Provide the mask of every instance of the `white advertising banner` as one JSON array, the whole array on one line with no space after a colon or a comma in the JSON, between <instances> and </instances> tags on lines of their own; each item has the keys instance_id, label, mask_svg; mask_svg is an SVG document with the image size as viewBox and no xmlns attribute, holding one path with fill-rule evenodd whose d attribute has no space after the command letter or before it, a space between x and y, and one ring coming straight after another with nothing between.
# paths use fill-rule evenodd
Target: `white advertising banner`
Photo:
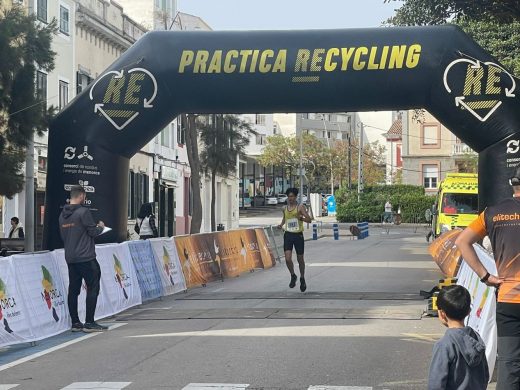
<instances>
[{"instance_id":1,"label":"white advertising banner","mask_svg":"<svg viewBox=\"0 0 520 390\"><path fill-rule=\"evenodd\" d=\"M106 296L103 280L100 281L100 291L96 307L95 316L95 320L96 320L108 317L112 315L114 311L110 304L110 303ZM68 269L65 259L63 249L59 249L52 252L62 275L67 293L68 293L69 280ZM78 313L80 321L85 322L86 308L86 286L84 281L83 281L79 297L78 298Z\"/></svg>"},{"instance_id":2,"label":"white advertising banner","mask_svg":"<svg viewBox=\"0 0 520 390\"><path fill-rule=\"evenodd\" d=\"M108 302L107 307L111 307L112 311L111 315L116 314L134 306L141 304L141 294L134 266L127 246L116 244L96 245L96 254L101 270L101 281L104 292L103 297Z\"/></svg>"},{"instance_id":3,"label":"white advertising banner","mask_svg":"<svg viewBox=\"0 0 520 390\"><path fill-rule=\"evenodd\" d=\"M27 310L17 285L12 267L12 259L8 257L6 258L0 258L0 347L20 343L34 341L34 336L31 330Z\"/></svg>"},{"instance_id":4,"label":"white advertising banner","mask_svg":"<svg viewBox=\"0 0 520 390\"><path fill-rule=\"evenodd\" d=\"M463 261L460 268L457 276L458 284L463 286L469 291L472 298L472 309L470 314L466 320L467 325L474 329L482 338L486 345L486 355L490 374L494 369L497 352L496 306L495 289L480 282L478 275ZM490 274L496 275L497 271L495 262L492 256L479 245L474 245L476 251L479 258Z\"/></svg>"},{"instance_id":5,"label":"white advertising banner","mask_svg":"<svg viewBox=\"0 0 520 390\"><path fill-rule=\"evenodd\" d=\"M23 300L25 308L29 314L28 321L34 337L33 341L40 340L63 332L70 329L71 324L67 306L67 291L61 273L53 256L50 252L40 252L14 255L11 262L17 285L23 287Z\"/></svg>"},{"instance_id":6,"label":"white advertising banner","mask_svg":"<svg viewBox=\"0 0 520 390\"><path fill-rule=\"evenodd\" d=\"M186 290L186 283L174 241L172 238L156 238L150 240L159 272L163 288L163 293L165 296Z\"/></svg>"}]
</instances>

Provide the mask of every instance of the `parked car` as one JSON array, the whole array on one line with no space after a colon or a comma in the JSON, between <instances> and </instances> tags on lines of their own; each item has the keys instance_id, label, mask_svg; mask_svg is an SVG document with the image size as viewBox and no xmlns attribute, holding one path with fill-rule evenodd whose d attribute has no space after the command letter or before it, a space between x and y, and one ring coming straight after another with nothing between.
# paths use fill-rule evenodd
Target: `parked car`
<instances>
[{"instance_id":1,"label":"parked car","mask_svg":"<svg viewBox=\"0 0 520 390\"><path fill-rule=\"evenodd\" d=\"M268 205L277 205L278 203L278 198L275 196L269 196L266 198L267 204Z\"/></svg>"},{"instance_id":2,"label":"parked car","mask_svg":"<svg viewBox=\"0 0 520 390\"><path fill-rule=\"evenodd\" d=\"M287 195L282 193L281 193L277 195L277 199L278 203L282 204L286 204L287 202Z\"/></svg>"},{"instance_id":3,"label":"parked car","mask_svg":"<svg viewBox=\"0 0 520 390\"><path fill-rule=\"evenodd\" d=\"M304 193L303 196L298 195L297 199L298 203L300 203L307 204L308 202L308 198Z\"/></svg>"}]
</instances>

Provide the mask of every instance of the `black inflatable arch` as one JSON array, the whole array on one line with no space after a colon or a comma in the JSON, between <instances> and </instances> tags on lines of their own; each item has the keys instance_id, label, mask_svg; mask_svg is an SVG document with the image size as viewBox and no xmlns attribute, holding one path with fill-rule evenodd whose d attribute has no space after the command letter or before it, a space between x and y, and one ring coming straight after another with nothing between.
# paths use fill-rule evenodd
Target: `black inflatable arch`
<instances>
[{"instance_id":1,"label":"black inflatable arch","mask_svg":"<svg viewBox=\"0 0 520 390\"><path fill-rule=\"evenodd\" d=\"M480 208L512 195L508 180L520 160L520 102L516 79L485 51L455 26L429 27L296 31L201 32L150 32L138 41L85 91L60 113L51 126L49 137L49 153L45 215L45 248L52 249L62 246L58 228L58 215L68 196L67 189L74 184L82 183L88 191L88 205L113 231L103 236L104 241L121 241L126 239L129 158L133 155L180 113L331 112L425 108L472 148L480 153Z\"/></svg>"}]
</instances>

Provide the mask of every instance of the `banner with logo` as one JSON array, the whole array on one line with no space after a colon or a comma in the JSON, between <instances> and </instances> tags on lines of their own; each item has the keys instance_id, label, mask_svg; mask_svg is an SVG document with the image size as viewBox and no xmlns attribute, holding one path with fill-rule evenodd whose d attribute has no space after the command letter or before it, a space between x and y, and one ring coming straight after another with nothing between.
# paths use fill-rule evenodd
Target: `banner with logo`
<instances>
[{"instance_id":1,"label":"banner with logo","mask_svg":"<svg viewBox=\"0 0 520 390\"><path fill-rule=\"evenodd\" d=\"M150 244L154 254L153 259L154 260L162 288L162 292L164 296L169 295L186 290L186 283L177 250L176 250L174 241L170 238L158 238L147 240Z\"/></svg>"},{"instance_id":2,"label":"banner with logo","mask_svg":"<svg viewBox=\"0 0 520 390\"><path fill-rule=\"evenodd\" d=\"M114 311L113 307L111 305L106 293L106 289L102 273L102 277L100 283L100 291L97 302L94 319L97 320L105 318L113 315ZM60 270L68 294L69 281L68 268L65 258L63 248L52 252L59 269ZM84 322L86 314L86 285L83 280L78 301L78 314L80 321Z\"/></svg>"},{"instance_id":3,"label":"banner with logo","mask_svg":"<svg viewBox=\"0 0 520 390\"><path fill-rule=\"evenodd\" d=\"M174 238L186 281L188 287L203 285L209 282L237 276L245 272L249 272L255 269L270 268L275 264L275 257L268 239L262 228L256 229L243 229L224 232L205 233L187 236L179 236Z\"/></svg>"},{"instance_id":4,"label":"banner with logo","mask_svg":"<svg viewBox=\"0 0 520 390\"><path fill-rule=\"evenodd\" d=\"M140 290L134 266L131 257L128 246L116 244L108 244L96 246L96 255L101 268L101 273L102 285L105 292L104 296L109 303L112 309L111 315L115 314L142 303Z\"/></svg>"},{"instance_id":5,"label":"banner with logo","mask_svg":"<svg viewBox=\"0 0 520 390\"><path fill-rule=\"evenodd\" d=\"M458 284L463 286L470 292L472 300L472 307L470 315L466 318L466 324L479 333L486 345L486 355L489 367L489 372L492 373L494 368L497 351L496 307L495 288L488 286L481 282L477 274L463 261L457 276L458 280ZM497 271L495 262L492 256L480 246L475 244L474 247L480 260L483 264L490 274L497 275Z\"/></svg>"},{"instance_id":6,"label":"banner with logo","mask_svg":"<svg viewBox=\"0 0 520 390\"><path fill-rule=\"evenodd\" d=\"M429 248L429 252L445 277L455 277L458 273L462 260L461 253L455 245L455 242L462 230L456 229L445 232L430 244Z\"/></svg>"},{"instance_id":7,"label":"banner with logo","mask_svg":"<svg viewBox=\"0 0 520 390\"><path fill-rule=\"evenodd\" d=\"M34 341L34 336L31 329L29 321L29 313L26 308L24 302L21 292L18 288L12 266L12 259L9 257L0 259L0 347L20 343Z\"/></svg>"},{"instance_id":8,"label":"banner with logo","mask_svg":"<svg viewBox=\"0 0 520 390\"><path fill-rule=\"evenodd\" d=\"M63 332L70 329L71 323L67 305L67 291L61 273L53 256L50 252L16 254L12 258L12 266L18 287L23 288L22 294L24 305L29 314L28 321L33 333L33 341L40 340Z\"/></svg>"},{"instance_id":9,"label":"banner with logo","mask_svg":"<svg viewBox=\"0 0 520 390\"><path fill-rule=\"evenodd\" d=\"M272 267L276 265L276 257L274 253L274 250L266 234L265 229L261 228L256 228L255 231L259 249L260 251L263 267L263 268L267 269Z\"/></svg>"},{"instance_id":10,"label":"banner with logo","mask_svg":"<svg viewBox=\"0 0 520 390\"><path fill-rule=\"evenodd\" d=\"M149 240L137 240L135 241L129 241L122 244L128 246L131 257L136 270L136 273L142 296L142 300L145 301L158 298L164 295L161 277L155 255Z\"/></svg>"},{"instance_id":11,"label":"banner with logo","mask_svg":"<svg viewBox=\"0 0 520 390\"><path fill-rule=\"evenodd\" d=\"M258 243L256 233L254 229L240 229L227 232L226 233L230 238L230 240L237 249L237 250L232 259L232 263L238 274L256 269L263 268L262 255Z\"/></svg>"},{"instance_id":12,"label":"banner with logo","mask_svg":"<svg viewBox=\"0 0 520 390\"><path fill-rule=\"evenodd\" d=\"M187 287L205 285L210 282L224 279L220 267L220 257L216 256L218 245L216 241L207 239L210 235L199 234L188 236L180 236L174 237L175 244L179 258L181 262L184 275ZM206 236L205 239L200 236Z\"/></svg>"}]
</instances>

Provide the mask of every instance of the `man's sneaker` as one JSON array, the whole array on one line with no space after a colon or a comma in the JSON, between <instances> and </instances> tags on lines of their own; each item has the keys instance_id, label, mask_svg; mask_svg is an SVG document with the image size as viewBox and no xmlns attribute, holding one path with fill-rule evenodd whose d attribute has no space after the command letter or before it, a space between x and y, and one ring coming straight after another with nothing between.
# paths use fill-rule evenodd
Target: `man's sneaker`
<instances>
[{"instance_id":1,"label":"man's sneaker","mask_svg":"<svg viewBox=\"0 0 520 390\"><path fill-rule=\"evenodd\" d=\"M307 288L307 286L304 278L300 278L300 288L301 292L305 292Z\"/></svg>"},{"instance_id":2,"label":"man's sneaker","mask_svg":"<svg viewBox=\"0 0 520 390\"><path fill-rule=\"evenodd\" d=\"M71 329L72 332L78 332L83 331L84 326L83 323L79 322L75 323L73 323Z\"/></svg>"},{"instance_id":3,"label":"man's sneaker","mask_svg":"<svg viewBox=\"0 0 520 390\"><path fill-rule=\"evenodd\" d=\"M108 330L108 327L101 325L95 322L90 322L92 323L85 323L83 326L83 331L87 333L99 332L103 332Z\"/></svg>"},{"instance_id":4,"label":"man's sneaker","mask_svg":"<svg viewBox=\"0 0 520 390\"><path fill-rule=\"evenodd\" d=\"M290 288L294 288L296 285L297 280L297 276L296 274L292 274L291 276L291 280L289 286Z\"/></svg>"}]
</instances>

